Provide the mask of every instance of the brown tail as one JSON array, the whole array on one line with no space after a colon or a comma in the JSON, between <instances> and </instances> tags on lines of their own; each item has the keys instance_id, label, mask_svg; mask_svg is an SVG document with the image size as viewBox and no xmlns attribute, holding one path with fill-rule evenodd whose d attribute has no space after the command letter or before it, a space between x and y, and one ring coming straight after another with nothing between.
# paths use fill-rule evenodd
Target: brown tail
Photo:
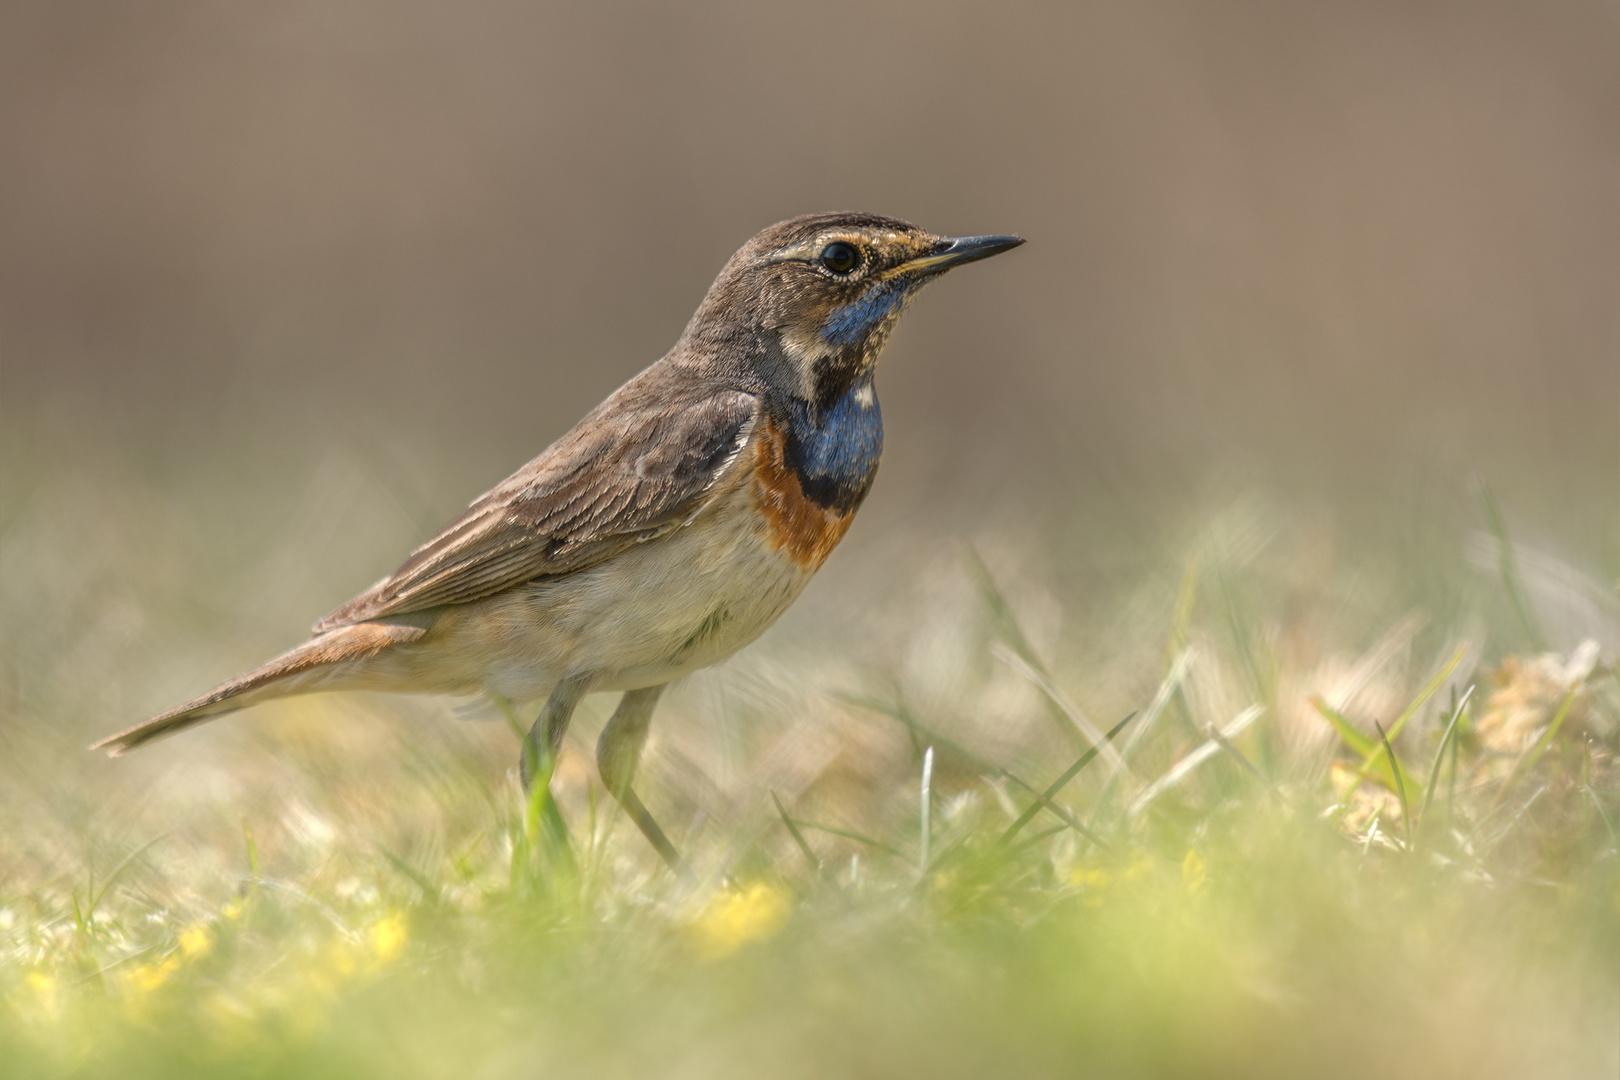
<instances>
[{"instance_id":1,"label":"brown tail","mask_svg":"<svg viewBox=\"0 0 1620 1080\"><path fill-rule=\"evenodd\" d=\"M193 725L264 700L337 687L332 685L344 672L336 667L341 662L368 657L391 645L419 638L425 631L419 627L393 624L363 623L330 630L248 672L218 686L201 696L91 745L90 749L105 749L110 756L117 756L151 741L175 733Z\"/></svg>"}]
</instances>

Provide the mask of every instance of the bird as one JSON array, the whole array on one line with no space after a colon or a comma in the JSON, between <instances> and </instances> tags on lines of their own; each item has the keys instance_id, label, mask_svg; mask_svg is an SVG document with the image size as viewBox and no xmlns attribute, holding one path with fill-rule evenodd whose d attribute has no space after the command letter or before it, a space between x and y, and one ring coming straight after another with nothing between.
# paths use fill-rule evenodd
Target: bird
<instances>
[{"instance_id":1,"label":"bird","mask_svg":"<svg viewBox=\"0 0 1620 1080\"><path fill-rule=\"evenodd\" d=\"M726 262L672 349L621 386L533 460L471 503L465 513L409 555L397 570L314 624L309 640L191 700L93 744L113 756L247 706L286 696L341 690L488 695L502 701L545 701L524 742L518 767L525 790L550 771L578 702L589 692L621 691L623 695L597 741L596 756L602 783L666 863L680 870L680 855L632 787L658 697L669 682L724 659L757 638L795 600L846 533L875 481L884 432L874 379L879 357L904 309L923 287L956 267L1010 250L1025 242L1014 235L940 236L899 219L868 213L824 213L783 220L752 237Z\"/></svg>"}]
</instances>

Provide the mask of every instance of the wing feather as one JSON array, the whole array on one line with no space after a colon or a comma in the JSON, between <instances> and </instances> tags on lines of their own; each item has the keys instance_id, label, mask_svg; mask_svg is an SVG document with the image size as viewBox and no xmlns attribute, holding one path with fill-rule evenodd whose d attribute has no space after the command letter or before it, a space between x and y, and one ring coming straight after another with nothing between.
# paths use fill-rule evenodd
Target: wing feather
<instances>
[{"instance_id":1,"label":"wing feather","mask_svg":"<svg viewBox=\"0 0 1620 1080\"><path fill-rule=\"evenodd\" d=\"M703 508L755 426L760 400L744 391L657 393L633 380L545 452L470 505L466 513L417 550L393 574L315 624L317 633L362 621L480 599L537 578L579 570L686 521Z\"/></svg>"}]
</instances>

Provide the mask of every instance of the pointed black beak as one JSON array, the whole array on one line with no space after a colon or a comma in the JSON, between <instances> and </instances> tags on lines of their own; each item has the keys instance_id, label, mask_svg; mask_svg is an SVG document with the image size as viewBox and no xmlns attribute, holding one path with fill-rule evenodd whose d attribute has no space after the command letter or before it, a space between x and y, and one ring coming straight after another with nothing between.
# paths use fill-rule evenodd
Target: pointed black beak
<instances>
[{"instance_id":1,"label":"pointed black beak","mask_svg":"<svg viewBox=\"0 0 1620 1080\"><path fill-rule=\"evenodd\" d=\"M944 238L937 242L929 254L910 261L904 265L905 270L939 272L955 266L984 259L1019 246L1026 242L1021 237L1010 235L980 235L974 236Z\"/></svg>"}]
</instances>

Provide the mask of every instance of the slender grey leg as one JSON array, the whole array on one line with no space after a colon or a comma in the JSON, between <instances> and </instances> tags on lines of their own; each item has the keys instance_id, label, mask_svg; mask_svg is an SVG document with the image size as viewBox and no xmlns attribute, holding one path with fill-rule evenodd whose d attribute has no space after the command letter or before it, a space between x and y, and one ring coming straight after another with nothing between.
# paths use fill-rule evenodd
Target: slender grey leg
<instances>
[{"instance_id":1,"label":"slender grey leg","mask_svg":"<svg viewBox=\"0 0 1620 1080\"><path fill-rule=\"evenodd\" d=\"M639 758L647 738L651 718L663 685L625 692L599 739L597 750L598 768L604 784L667 864L677 872L686 873L679 854L631 787Z\"/></svg>"},{"instance_id":2,"label":"slender grey leg","mask_svg":"<svg viewBox=\"0 0 1620 1080\"><path fill-rule=\"evenodd\" d=\"M553 762L561 746L573 713L586 691L588 678L564 678L555 687L525 740L520 761L520 776L525 792L529 789L542 761Z\"/></svg>"}]
</instances>

